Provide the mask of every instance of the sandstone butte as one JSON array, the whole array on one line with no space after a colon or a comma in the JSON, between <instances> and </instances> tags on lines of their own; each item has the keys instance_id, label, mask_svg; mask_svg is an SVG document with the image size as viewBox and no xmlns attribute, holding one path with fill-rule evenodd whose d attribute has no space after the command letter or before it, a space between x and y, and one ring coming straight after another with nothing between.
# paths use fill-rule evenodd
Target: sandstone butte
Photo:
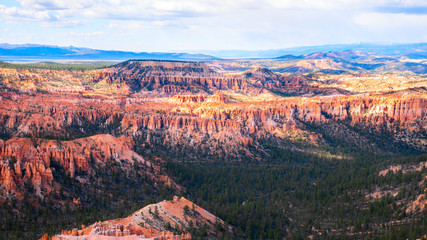
<instances>
[{"instance_id":1,"label":"sandstone butte","mask_svg":"<svg viewBox=\"0 0 427 240\"><path fill-rule=\"evenodd\" d=\"M188 229L191 223L196 228L206 224L210 236L220 237L215 231L215 224L224 224L224 222L204 209L196 205L183 197L180 198L175 196L172 201L165 200L159 203L149 205L137 211L128 217L100 222L97 222L89 226L82 226L82 229L62 230L61 234L50 237L46 234L40 240L126 240L146 239L163 240L186 240L191 239L191 235L187 232L179 235L175 235L165 226L169 225L175 228Z\"/></svg>"}]
</instances>

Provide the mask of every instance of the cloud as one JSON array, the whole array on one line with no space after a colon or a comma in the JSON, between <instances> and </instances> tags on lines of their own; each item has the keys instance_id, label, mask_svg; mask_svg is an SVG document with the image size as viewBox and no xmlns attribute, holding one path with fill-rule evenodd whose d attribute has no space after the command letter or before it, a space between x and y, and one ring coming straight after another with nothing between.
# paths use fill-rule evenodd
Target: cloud
<instances>
[{"instance_id":1,"label":"cloud","mask_svg":"<svg viewBox=\"0 0 427 240\"><path fill-rule=\"evenodd\" d=\"M86 1L78 0L69 1L57 0L17 0L23 8L30 9L42 10L46 11L53 10L79 9L88 8L94 6L95 2L97 1L89 0L84 0Z\"/></svg>"},{"instance_id":2,"label":"cloud","mask_svg":"<svg viewBox=\"0 0 427 240\"><path fill-rule=\"evenodd\" d=\"M385 32L384 31L396 30L404 28L411 28L420 29L420 27L427 27L427 15L408 14L402 13L390 13L368 12L364 12L354 16L354 22L358 25L368 29Z\"/></svg>"},{"instance_id":3,"label":"cloud","mask_svg":"<svg viewBox=\"0 0 427 240\"><path fill-rule=\"evenodd\" d=\"M392 13L427 14L427 0L311 0L200 0L141 0L137 1L131 0L75 0L71 1L55 0L17 0L21 6L20 8L13 7L9 8L1 5L0 12L0 16L4 19L10 19L26 21L42 21L50 22L51 25L56 25L51 22L58 22L57 25L68 25L79 24L69 19L76 18L118 20L151 21L155 22L172 20L182 18L209 17L251 10L275 10L280 9L284 10L301 9L334 10L344 10L380 12Z\"/></svg>"},{"instance_id":4,"label":"cloud","mask_svg":"<svg viewBox=\"0 0 427 240\"><path fill-rule=\"evenodd\" d=\"M60 21L59 19L55 21L45 21L40 24L44 27L51 28L49 27L62 28L69 28L83 25L83 21L75 20L65 20L61 19Z\"/></svg>"},{"instance_id":5,"label":"cloud","mask_svg":"<svg viewBox=\"0 0 427 240\"><path fill-rule=\"evenodd\" d=\"M7 7L0 4L0 20L17 23L28 22L37 22L41 23L45 27L68 27L80 25L84 22L82 20L78 20L73 18L74 15L69 12L69 10L57 10L53 11L47 10L40 10L27 8L13 7Z\"/></svg>"},{"instance_id":6,"label":"cloud","mask_svg":"<svg viewBox=\"0 0 427 240\"><path fill-rule=\"evenodd\" d=\"M30 31L45 42L63 42L67 44L101 46L109 49L113 46L117 48L131 50L137 44L152 49L161 50L168 49L201 49L217 48L240 49L244 48L253 49L289 47L294 46L333 43L344 43L362 41L381 41L387 39L401 41L413 38L424 35L420 29L427 27L427 0L249 0L74 0L70 1L60 0L16 0L19 4L0 5L0 22L12 32L17 32L26 37ZM23 22L19 28L14 29L14 24Z\"/></svg>"},{"instance_id":7,"label":"cloud","mask_svg":"<svg viewBox=\"0 0 427 240\"><path fill-rule=\"evenodd\" d=\"M427 14L425 10L427 7L427 1L425 0L356 0L265 0L265 2L272 6L276 8L289 9L308 9L331 10L342 10L346 9L359 10L364 10L381 11L398 13L399 12L407 12L405 13L416 12L422 14Z\"/></svg>"},{"instance_id":8,"label":"cloud","mask_svg":"<svg viewBox=\"0 0 427 240\"><path fill-rule=\"evenodd\" d=\"M54 21L58 19L55 15L47 11L32 11L30 10L13 7L8 8L3 5L0 5L0 16L5 19L8 20L13 20L34 21Z\"/></svg>"}]
</instances>

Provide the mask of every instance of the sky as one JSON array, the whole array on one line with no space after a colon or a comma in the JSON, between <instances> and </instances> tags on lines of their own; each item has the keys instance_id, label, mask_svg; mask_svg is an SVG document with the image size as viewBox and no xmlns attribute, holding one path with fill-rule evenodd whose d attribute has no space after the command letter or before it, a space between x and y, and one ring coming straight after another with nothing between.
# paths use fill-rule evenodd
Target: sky
<instances>
[{"instance_id":1,"label":"sky","mask_svg":"<svg viewBox=\"0 0 427 240\"><path fill-rule=\"evenodd\" d=\"M41 0L0 0L0 43L20 44L27 43L83 47L108 50L121 50L137 52L207 50L256 50L332 44L345 44L362 42L377 43L404 43L427 42L427 0L196 0Z\"/></svg>"}]
</instances>

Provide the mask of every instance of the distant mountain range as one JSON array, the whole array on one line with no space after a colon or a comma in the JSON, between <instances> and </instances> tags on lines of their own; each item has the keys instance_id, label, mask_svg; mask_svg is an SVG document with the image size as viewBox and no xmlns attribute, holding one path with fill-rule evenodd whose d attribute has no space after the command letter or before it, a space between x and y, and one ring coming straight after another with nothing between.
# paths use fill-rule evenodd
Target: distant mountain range
<instances>
[{"instance_id":1,"label":"distant mountain range","mask_svg":"<svg viewBox=\"0 0 427 240\"><path fill-rule=\"evenodd\" d=\"M373 52L379 55L401 55L407 56L410 58L427 58L427 43L396 44L385 44L363 43L358 43L356 44L340 44L316 46L306 46L289 48L265 50L222 50L214 51L206 50L198 51L196 53L212 55L221 58L275 58L280 56L289 55L299 56L300 55L309 54L319 52L333 52L350 50L368 52ZM188 51L191 53L195 53L197 51Z\"/></svg>"},{"instance_id":2,"label":"distant mountain range","mask_svg":"<svg viewBox=\"0 0 427 240\"><path fill-rule=\"evenodd\" d=\"M166 60L184 60L199 61L216 60L217 58L212 56L200 54L176 53L154 52L129 52L125 51L103 50L73 47L74 46L64 47L47 45L27 44L0 44L0 60L114 60L121 61L131 59L143 59Z\"/></svg>"},{"instance_id":3,"label":"distant mountain range","mask_svg":"<svg viewBox=\"0 0 427 240\"><path fill-rule=\"evenodd\" d=\"M151 52L135 52L108 50L102 50L87 48L54 46L50 45L26 44L10 44L4 43L0 45L0 60L46 60L50 59L55 60L115 60L119 61L131 59L175 60L205 61L220 60L223 58L268 58L297 59L312 53L347 52L350 50L355 51L361 51L367 53L376 53L377 55L396 56L405 56L412 59L427 59L427 43L399 44L372 44L368 43L348 44L343 44L316 46L311 46L266 50L211 50L189 51L185 53Z\"/></svg>"}]
</instances>

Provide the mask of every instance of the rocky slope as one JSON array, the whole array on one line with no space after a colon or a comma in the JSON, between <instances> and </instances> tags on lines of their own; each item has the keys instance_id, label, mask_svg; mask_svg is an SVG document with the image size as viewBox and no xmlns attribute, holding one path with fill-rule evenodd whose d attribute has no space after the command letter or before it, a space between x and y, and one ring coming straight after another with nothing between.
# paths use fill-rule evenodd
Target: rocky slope
<instances>
[{"instance_id":1,"label":"rocky slope","mask_svg":"<svg viewBox=\"0 0 427 240\"><path fill-rule=\"evenodd\" d=\"M374 190L369 192L365 197L370 202L380 201L389 198L393 198L397 200L399 217L407 215L410 216L418 216L424 213L427 206L426 186L427 176L426 168L427 166L427 162L424 161L417 163L397 164L389 166L383 170L379 171L378 176L384 179L387 179L381 187L377 186ZM390 181L399 174L408 178L413 178L418 180L416 181L406 181L402 184L396 184L397 181ZM406 192L410 192L415 189L419 190L413 193L413 196L409 197Z\"/></svg>"},{"instance_id":2,"label":"rocky slope","mask_svg":"<svg viewBox=\"0 0 427 240\"><path fill-rule=\"evenodd\" d=\"M268 101L250 101L244 102L237 100L230 91L214 95L182 95L169 98L138 98L130 97L111 100L102 98L80 99L70 96L50 95L48 100L44 94L34 96L3 93L2 108L0 112L1 132L5 137L28 137L70 139L102 133L112 133L129 137L136 143L135 148L142 153L156 154L166 147L174 153L186 151L193 152L191 157L212 156L217 158L238 159L243 156L256 157L264 151L259 141L271 137L279 141L287 141L287 148L303 150L296 142L302 141L311 144L331 145L330 138L345 140L346 144L374 150L381 146L371 147L379 144L368 137L362 131L370 131L377 134L387 134L390 138L384 141L394 142L418 151L425 151L426 117L426 99L423 93L414 93L399 92L395 94L335 96L306 98L302 97L284 98ZM324 126L332 127L327 131L322 130ZM397 150L385 149L392 152ZM256 150L250 148L258 146Z\"/></svg>"},{"instance_id":3,"label":"rocky slope","mask_svg":"<svg viewBox=\"0 0 427 240\"><path fill-rule=\"evenodd\" d=\"M212 237L217 238L223 236L218 227L224 228L224 221L218 218L204 209L196 205L183 197L180 198L175 196L172 201L163 201L159 203L149 205L137 211L130 216L125 218L97 222L89 226L82 226L82 229L62 230L61 234L53 236L51 240L76 240L91 239L95 240L110 239L146 239L165 240L169 239L182 240L192 239L189 232L203 228L206 232L206 237ZM45 234L44 239L50 238Z\"/></svg>"},{"instance_id":4,"label":"rocky slope","mask_svg":"<svg viewBox=\"0 0 427 240\"><path fill-rule=\"evenodd\" d=\"M236 78L229 78L211 70L205 63L189 62L144 61L131 60L105 69L95 71L92 81L99 85L105 83L109 84L113 83L118 84L124 84L129 91L150 91L154 90L158 93L169 94L192 93L198 92L202 93L211 92L217 90L232 89L237 90L246 88L247 86L244 80Z\"/></svg>"},{"instance_id":5,"label":"rocky slope","mask_svg":"<svg viewBox=\"0 0 427 240\"><path fill-rule=\"evenodd\" d=\"M88 181L88 176L95 174L94 170L95 166L104 165L109 161L116 161L122 169L129 169L137 162L142 166L153 167L155 170L154 174L145 172L158 182L166 182L172 185L172 181L169 178L158 173L159 167L146 160L132 150L134 143L132 139L124 137L116 138L110 135L96 135L90 137L77 139L72 141L64 141L37 139L19 138L13 138L6 141L0 140L1 176L0 181L2 188L1 196L6 197L16 196L15 197L21 198L27 182L31 182L36 194L42 198L52 191L56 191L60 188L53 175L54 171L64 170L72 178L76 178L82 182Z\"/></svg>"},{"instance_id":6,"label":"rocky slope","mask_svg":"<svg viewBox=\"0 0 427 240\"><path fill-rule=\"evenodd\" d=\"M427 151L427 98L424 78L416 76L385 75L283 74L260 68L231 73L214 71L210 64L192 62L140 61L131 60L105 69L82 71L0 69L0 186L1 201L14 209L14 200L24 201L28 198L35 201L26 204L36 208L48 201L64 209L68 203L83 210L96 205L109 208L134 201L142 204L150 194L177 194L183 189L165 174L164 167L167 162L219 162L273 164L278 154L289 155L314 156L329 159L349 160L356 156L376 155L385 156L423 153ZM167 230L161 227L167 222L154 223L155 219L150 219L156 229ZM329 64L330 58L319 61L314 57L317 64ZM188 227L188 223L179 218L180 223ZM75 235L77 231L65 232Z\"/></svg>"}]
</instances>

